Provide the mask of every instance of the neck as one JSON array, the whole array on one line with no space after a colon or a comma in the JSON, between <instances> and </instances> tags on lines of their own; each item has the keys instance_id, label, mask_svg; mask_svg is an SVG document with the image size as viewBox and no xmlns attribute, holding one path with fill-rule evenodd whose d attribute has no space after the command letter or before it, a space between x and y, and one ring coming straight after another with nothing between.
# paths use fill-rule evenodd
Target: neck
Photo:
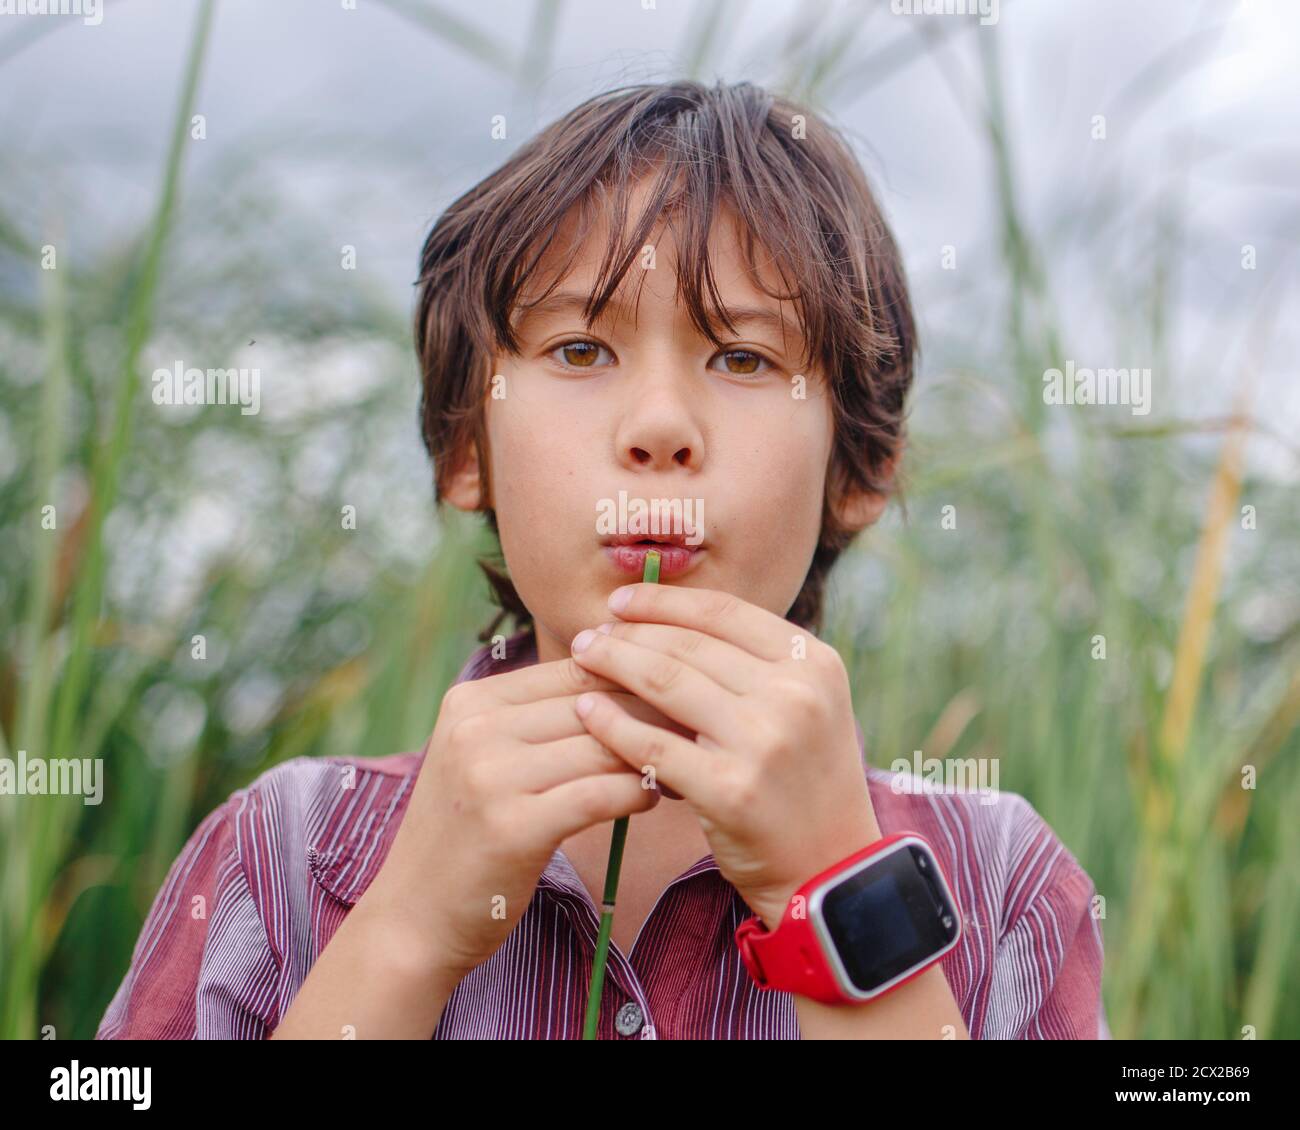
<instances>
[{"instance_id":1,"label":"neck","mask_svg":"<svg viewBox=\"0 0 1300 1130\"><path fill-rule=\"evenodd\" d=\"M534 632L537 643L538 663L544 663L568 659L571 655L571 641L560 639L547 629L538 625L534 621Z\"/></svg>"}]
</instances>

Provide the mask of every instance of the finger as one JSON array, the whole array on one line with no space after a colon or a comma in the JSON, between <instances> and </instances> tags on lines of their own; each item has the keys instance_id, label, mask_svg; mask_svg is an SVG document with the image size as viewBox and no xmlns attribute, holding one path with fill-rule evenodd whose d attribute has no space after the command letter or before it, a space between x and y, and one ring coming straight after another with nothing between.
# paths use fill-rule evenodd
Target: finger
<instances>
[{"instance_id":1,"label":"finger","mask_svg":"<svg viewBox=\"0 0 1300 1130\"><path fill-rule=\"evenodd\" d=\"M576 695L589 690L607 691L620 689L586 670L569 658L536 664L472 681L498 703L517 705L536 702L544 699Z\"/></svg>"},{"instance_id":2,"label":"finger","mask_svg":"<svg viewBox=\"0 0 1300 1130\"><path fill-rule=\"evenodd\" d=\"M645 701L627 692L605 692L616 702L633 716L644 722L670 731L691 742L695 741L697 734L688 727L682 726ZM677 800L683 799L680 793L666 785L661 785L661 790L668 799ZM576 697L573 721L581 727L582 723L576 713ZM624 763L613 754L606 751L611 756Z\"/></svg>"},{"instance_id":3,"label":"finger","mask_svg":"<svg viewBox=\"0 0 1300 1130\"><path fill-rule=\"evenodd\" d=\"M648 810L658 803L662 795L656 788L643 788L643 778L637 773L625 772L590 776L566 782L544 792L524 799L528 822L551 842L559 843L592 826Z\"/></svg>"},{"instance_id":4,"label":"finger","mask_svg":"<svg viewBox=\"0 0 1300 1130\"><path fill-rule=\"evenodd\" d=\"M696 740L696 732L689 727L685 726L670 718L651 704L631 693L621 690L612 692L602 692L607 694L636 717L645 722L670 730L691 741Z\"/></svg>"},{"instance_id":5,"label":"finger","mask_svg":"<svg viewBox=\"0 0 1300 1130\"><path fill-rule=\"evenodd\" d=\"M583 728L579 735L541 744L516 746L511 754L502 759L500 771L508 776L516 792L540 793L572 780L604 773L630 773L636 771L620 757L606 748Z\"/></svg>"},{"instance_id":6,"label":"finger","mask_svg":"<svg viewBox=\"0 0 1300 1130\"><path fill-rule=\"evenodd\" d=\"M532 744L542 744L586 733L574 709L578 694L561 697L546 699L534 703L496 707L500 712L500 730L519 741ZM613 695L638 717L646 721L678 730L693 739L695 733L669 719L650 704L638 699L629 691L619 688L605 692ZM600 680L602 684L617 687L607 680Z\"/></svg>"},{"instance_id":7,"label":"finger","mask_svg":"<svg viewBox=\"0 0 1300 1130\"><path fill-rule=\"evenodd\" d=\"M612 680L654 706L670 718L702 734L712 737L721 733L732 735L744 733L746 726L739 698L703 673L681 661L615 635L595 632L575 658L584 667Z\"/></svg>"},{"instance_id":8,"label":"finger","mask_svg":"<svg viewBox=\"0 0 1300 1130\"><path fill-rule=\"evenodd\" d=\"M693 742L635 718L603 693L584 696L580 708L583 723L594 738L640 773L652 770L656 786L673 790L707 811L712 799L709 783L711 776L709 759L716 756Z\"/></svg>"},{"instance_id":9,"label":"finger","mask_svg":"<svg viewBox=\"0 0 1300 1130\"><path fill-rule=\"evenodd\" d=\"M759 684L764 673L764 661L733 644L693 629L664 624L615 621L607 633L633 642L676 659L697 669L722 686L738 695L748 693Z\"/></svg>"},{"instance_id":10,"label":"finger","mask_svg":"<svg viewBox=\"0 0 1300 1130\"><path fill-rule=\"evenodd\" d=\"M811 633L783 618L724 591L643 582L624 586L611 592L611 613L623 621L650 621L694 629L729 643L761 659L772 661L789 658L797 646L796 637L804 637L806 647ZM614 598L625 591L631 594L622 608L614 608Z\"/></svg>"}]
</instances>

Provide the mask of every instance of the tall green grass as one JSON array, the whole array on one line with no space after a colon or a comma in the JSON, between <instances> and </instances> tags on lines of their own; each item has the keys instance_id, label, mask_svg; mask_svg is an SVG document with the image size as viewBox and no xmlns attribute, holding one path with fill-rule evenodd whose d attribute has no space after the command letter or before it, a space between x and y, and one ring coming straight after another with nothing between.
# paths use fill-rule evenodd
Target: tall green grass
<instances>
[{"instance_id":1,"label":"tall green grass","mask_svg":"<svg viewBox=\"0 0 1300 1130\"><path fill-rule=\"evenodd\" d=\"M171 860L202 815L268 767L297 755L370 756L419 747L491 607L473 561L489 544L477 522L451 513L434 522L428 478L396 473L381 456L414 430L415 379L405 315L371 286L327 282L316 231L261 194L238 157L188 177L186 130L203 70L213 6L199 7L151 223L117 252L90 263L65 254L57 271L39 272L39 245L60 240L0 214L0 264L32 279L31 297L0 302L0 419L23 446L17 471L0 482L0 754L105 759L106 803L88 808L77 798L0 798L0 1036L90 1036L124 971L144 913ZM1245 408L1225 426L1173 420L1134 430L1043 406L1040 376L1068 347L1051 286L1051 250L1022 214L996 40L980 37L978 118L997 196L998 270L1009 290L996 345L970 348L919 385L908 465L908 522L894 514L863 538L836 575L827 634L846 658L870 755L880 766L909 755L998 757L1002 787L1025 794L1091 874L1105 900L1106 1006L1117 1037L1298 1035L1297 963L1300 670L1296 621L1285 619L1299 526L1295 493L1245 476L1245 445L1274 441ZM146 402L145 359L163 338L216 358L245 347L256 330L302 366L363 342L382 378L361 399L248 433L219 409L163 423ZM952 23L860 56L850 27L790 30L779 82L815 102L925 57L953 36ZM418 28L532 89L548 71L559 5L538 4L529 50L517 60L474 24L415 0L386 0ZM176 606L155 604L150 583L196 535L192 507L222 475L236 499L240 535L193 578L193 598ZM1146 356L1164 357L1171 298L1156 263L1138 304L1126 300L1115 321ZM720 21L701 11L680 51L685 69L704 75L720 43ZM322 445L339 454L322 482L303 469ZM338 507L361 497L359 532L342 530ZM1261 516L1258 530L1242 529L1239 508L1248 500ZM1260 630L1259 604L1278 609L1276 630ZM41 507L57 505L57 529L41 529ZM1240 787L1242 765L1258 771L1258 789ZM943 506L955 506L957 530L941 528ZM29 395L28 366L40 367L39 396ZM1107 659L1092 658L1096 635L1106 637ZM378 491L356 468L387 476Z\"/></svg>"}]
</instances>

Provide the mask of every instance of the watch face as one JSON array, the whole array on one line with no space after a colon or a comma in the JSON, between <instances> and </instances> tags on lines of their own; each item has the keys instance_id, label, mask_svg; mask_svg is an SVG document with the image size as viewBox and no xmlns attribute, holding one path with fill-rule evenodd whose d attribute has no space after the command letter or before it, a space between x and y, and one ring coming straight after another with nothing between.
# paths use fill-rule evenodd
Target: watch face
<instances>
[{"instance_id":1,"label":"watch face","mask_svg":"<svg viewBox=\"0 0 1300 1130\"><path fill-rule=\"evenodd\" d=\"M849 876L826 892L821 904L822 917L852 985L860 992L873 992L951 945L959 935L958 914L932 856L920 846L903 840L894 850L868 860L863 870Z\"/></svg>"}]
</instances>

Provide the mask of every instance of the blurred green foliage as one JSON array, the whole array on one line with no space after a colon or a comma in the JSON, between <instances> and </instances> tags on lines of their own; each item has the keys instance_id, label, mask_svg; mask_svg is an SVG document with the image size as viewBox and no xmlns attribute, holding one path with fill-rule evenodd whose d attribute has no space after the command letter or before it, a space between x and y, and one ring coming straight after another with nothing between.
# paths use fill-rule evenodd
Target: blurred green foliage
<instances>
[{"instance_id":1,"label":"blurred green foliage","mask_svg":"<svg viewBox=\"0 0 1300 1130\"><path fill-rule=\"evenodd\" d=\"M217 176L185 177L188 127L213 7L201 4L152 220L92 263L65 254L55 271L41 270L42 247L59 239L0 217L0 278L23 282L0 295L0 446L20 452L0 465L0 755L103 757L107 803L85 807L79 797L0 798L0 1037L91 1036L126 967L145 912L178 849L204 814L268 767L295 755L369 756L419 748L491 608L473 559L491 546L479 522L433 512L431 474L392 456L413 449L417 381L406 314L361 272L340 276L309 220L286 212L234 153ZM1238 447L1258 437L1247 407L1231 420L1114 428L1112 416L1043 411L1040 374L1062 356L1043 247L1018 211L996 51L983 37L984 134L996 183L1007 318L979 347L948 335L959 361L922 381L912 425L905 522L897 512L865 536L836 573L827 635L848 663L869 754L879 766L910 755L1000 758L1002 788L1025 794L1091 874L1105 900L1106 1006L1116 1037L1300 1035L1297 969L1300 672L1296 615L1297 495L1241 474ZM159 413L149 401L147 374L176 355L244 359L348 394L304 397L300 412L258 424L223 406ZM518 72L525 86L547 69L558 4L537 4L529 52L518 62L436 5L385 0L443 43ZM843 86L852 32L791 37L777 85L818 104ZM1169 303L1157 258L1137 293L1117 297L1116 332L1143 355L1166 362ZM681 55L699 73L715 46L728 4L696 20ZM929 31L872 64L876 74L935 47ZM341 527L341 505L358 506L358 532ZM1256 507L1258 529L1242 528L1240 506ZM1242 766L1256 768L1258 788L1241 788ZM42 528L44 506L55 506L56 529ZM957 530L938 520L952 506Z\"/></svg>"}]
</instances>

